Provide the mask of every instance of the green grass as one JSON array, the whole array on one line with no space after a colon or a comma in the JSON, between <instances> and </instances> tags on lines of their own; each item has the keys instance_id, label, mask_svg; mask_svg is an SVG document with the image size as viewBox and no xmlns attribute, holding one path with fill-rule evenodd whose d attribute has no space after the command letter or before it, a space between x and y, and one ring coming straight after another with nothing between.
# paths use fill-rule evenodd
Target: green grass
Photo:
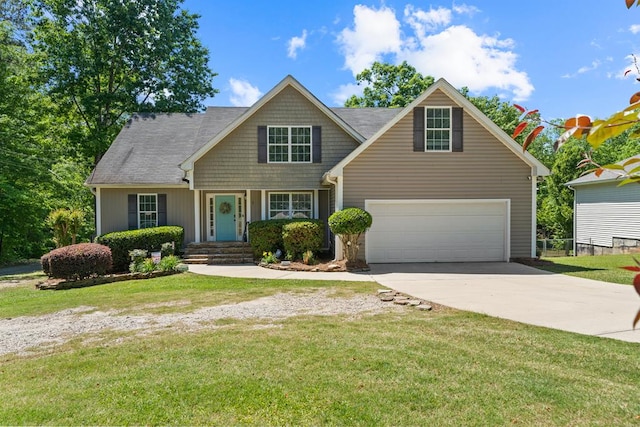
<instances>
[{"instance_id":1,"label":"green grass","mask_svg":"<svg viewBox=\"0 0 640 427\"><path fill-rule=\"evenodd\" d=\"M0 425L366 425L639 425L640 344L636 344L551 330L449 309L426 313L411 308L398 312L350 318L339 316L315 317L303 316L280 321L226 319L221 328L189 333L169 330L133 339L124 333L109 332L110 344L89 343L76 339L49 353L28 357L0 356ZM253 280L181 275L67 291L37 291L30 287L0 290L0 313L43 313L80 305L137 310L139 305L174 300L191 300L191 306L243 300L281 291L299 292L320 288L333 288L346 295L361 292L372 293L379 287L374 283Z\"/></svg>"},{"instance_id":2,"label":"green grass","mask_svg":"<svg viewBox=\"0 0 640 427\"><path fill-rule=\"evenodd\" d=\"M603 255L601 256L557 257L542 258L546 262L541 265L536 265L536 268L552 272L596 280L624 284L631 284L635 273L624 270L620 267L636 265L632 255Z\"/></svg>"}]
</instances>

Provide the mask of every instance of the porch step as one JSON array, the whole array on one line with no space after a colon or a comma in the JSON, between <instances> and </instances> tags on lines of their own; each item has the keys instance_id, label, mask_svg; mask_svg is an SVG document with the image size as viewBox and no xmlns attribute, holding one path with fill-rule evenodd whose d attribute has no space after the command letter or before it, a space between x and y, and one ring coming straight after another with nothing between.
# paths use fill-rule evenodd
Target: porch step
<instances>
[{"instance_id":1,"label":"porch step","mask_svg":"<svg viewBox=\"0 0 640 427\"><path fill-rule=\"evenodd\" d=\"M189 243L185 249L184 260L185 264L241 264L253 262L253 256L251 248L249 244L244 242L203 242L201 243Z\"/></svg>"}]
</instances>

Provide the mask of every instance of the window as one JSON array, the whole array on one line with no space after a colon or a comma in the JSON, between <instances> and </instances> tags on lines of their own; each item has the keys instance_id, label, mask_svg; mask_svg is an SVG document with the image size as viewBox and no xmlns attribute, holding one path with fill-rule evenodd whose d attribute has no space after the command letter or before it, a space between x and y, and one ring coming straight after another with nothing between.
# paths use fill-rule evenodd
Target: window
<instances>
[{"instance_id":1,"label":"window","mask_svg":"<svg viewBox=\"0 0 640 427\"><path fill-rule=\"evenodd\" d=\"M157 198L157 194L138 194L138 227L140 229L158 226L158 219Z\"/></svg>"},{"instance_id":2,"label":"window","mask_svg":"<svg viewBox=\"0 0 640 427\"><path fill-rule=\"evenodd\" d=\"M451 126L451 107L439 107L437 108L426 108L426 119L425 123L426 137L425 151L451 151L451 135L452 131Z\"/></svg>"},{"instance_id":3,"label":"window","mask_svg":"<svg viewBox=\"0 0 640 427\"><path fill-rule=\"evenodd\" d=\"M269 218L272 219L297 218L312 218L313 214L312 203L312 197L311 193L270 193L269 198Z\"/></svg>"},{"instance_id":4,"label":"window","mask_svg":"<svg viewBox=\"0 0 640 427\"><path fill-rule=\"evenodd\" d=\"M268 127L268 136L267 140L268 150L268 159L269 163L286 163L290 162L297 163L310 163L312 151L311 145L312 141L311 133L312 134L310 125L301 127Z\"/></svg>"}]
</instances>

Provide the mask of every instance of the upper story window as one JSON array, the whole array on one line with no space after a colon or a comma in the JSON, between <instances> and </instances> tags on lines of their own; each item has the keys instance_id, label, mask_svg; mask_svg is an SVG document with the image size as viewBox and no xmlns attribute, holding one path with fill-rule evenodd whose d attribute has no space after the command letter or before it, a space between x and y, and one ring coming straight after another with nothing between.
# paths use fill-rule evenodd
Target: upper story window
<instances>
[{"instance_id":1,"label":"upper story window","mask_svg":"<svg viewBox=\"0 0 640 427\"><path fill-rule=\"evenodd\" d=\"M158 227L158 211L157 194L138 194L138 228L143 229L143 228Z\"/></svg>"},{"instance_id":2,"label":"upper story window","mask_svg":"<svg viewBox=\"0 0 640 427\"><path fill-rule=\"evenodd\" d=\"M281 126L277 127L268 127L267 139L268 153L268 163L310 163L312 159L312 136L311 126Z\"/></svg>"},{"instance_id":3,"label":"upper story window","mask_svg":"<svg viewBox=\"0 0 640 427\"><path fill-rule=\"evenodd\" d=\"M426 115L425 122L426 138L425 147L425 151L442 151L447 152L451 151L451 142L452 128L451 111L451 107L428 107L424 110Z\"/></svg>"}]
</instances>

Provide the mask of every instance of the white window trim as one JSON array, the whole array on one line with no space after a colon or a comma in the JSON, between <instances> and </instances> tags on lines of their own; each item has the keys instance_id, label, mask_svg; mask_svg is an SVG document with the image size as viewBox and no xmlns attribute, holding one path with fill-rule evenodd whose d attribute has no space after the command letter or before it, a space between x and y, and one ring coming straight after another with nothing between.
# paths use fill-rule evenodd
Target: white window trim
<instances>
[{"instance_id":1,"label":"white window trim","mask_svg":"<svg viewBox=\"0 0 640 427\"><path fill-rule=\"evenodd\" d=\"M453 125L452 106L426 106L424 110L424 151L431 153L448 153L452 152L453 146ZM433 110L436 109L445 109L449 110L449 146L448 150L436 150L427 148L427 131L431 129L432 130L446 130L446 128L428 128L427 123L427 116L428 110Z\"/></svg>"},{"instance_id":2,"label":"white window trim","mask_svg":"<svg viewBox=\"0 0 640 427\"><path fill-rule=\"evenodd\" d=\"M314 197L313 192L307 191L301 191L285 192L278 191L274 192L269 192L268 197L266 201L267 209L267 219L272 219L271 210L271 195L289 195L289 215L291 215L292 209L292 195L297 194L301 194L310 195L311 199L311 208L310 210L311 218L308 219L315 219L316 213L314 210ZM288 218L292 218L291 216Z\"/></svg>"},{"instance_id":3,"label":"white window trim","mask_svg":"<svg viewBox=\"0 0 640 427\"><path fill-rule=\"evenodd\" d=\"M155 204L156 208L155 213L156 214L155 227L159 226L158 225L158 194L156 193L138 193L137 196L137 228L140 229L140 216L142 212L153 212L151 211L141 211L140 208L140 200L141 196L154 196L155 198Z\"/></svg>"},{"instance_id":4,"label":"white window trim","mask_svg":"<svg viewBox=\"0 0 640 427\"><path fill-rule=\"evenodd\" d=\"M267 126L267 163L282 164L286 164L290 163L297 164L308 164L313 162L313 127L310 125L275 125L273 126ZM269 154L270 153L269 149L271 145L269 142L269 130L272 128L288 128L288 161L271 161ZM292 154L291 129L293 128L309 128L310 134L310 142L309 146L310 152L309 161L292 161Z\"/></svg>"}]
</instances>

